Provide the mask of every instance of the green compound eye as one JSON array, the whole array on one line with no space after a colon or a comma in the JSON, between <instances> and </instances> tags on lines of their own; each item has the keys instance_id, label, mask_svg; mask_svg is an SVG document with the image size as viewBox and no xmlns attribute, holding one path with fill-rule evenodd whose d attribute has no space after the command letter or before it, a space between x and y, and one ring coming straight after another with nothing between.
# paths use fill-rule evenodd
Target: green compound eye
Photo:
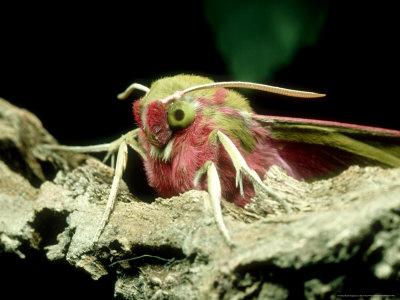
<instances>
[{"instance_id":1,"label":"green compound eye","mask_svg":"<svg viewBox=\"0 0 400 300\"><path fill-rule=\"evenodd\" d=\"M186 101L182 100L176 100L168 105L167 110L167 120L169 125L171 129L183 129L189 126L194 121L195 117L195 113L194 109L192 105Z\"/></svg>"}]
</instances>

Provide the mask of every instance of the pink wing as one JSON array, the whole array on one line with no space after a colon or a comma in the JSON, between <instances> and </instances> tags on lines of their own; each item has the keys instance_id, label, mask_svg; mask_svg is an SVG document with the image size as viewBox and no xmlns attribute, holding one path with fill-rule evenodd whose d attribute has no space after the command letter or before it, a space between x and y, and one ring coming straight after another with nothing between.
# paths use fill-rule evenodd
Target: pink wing
<instances>
[{"instance_id":1,"label":"pink wing","mask_svg":"<svg viewBox=\"0 0 400 300\"><path fill-rule=\"evenodd\" d=\"M369 136L373 135L385 137L391 137L400 142L400 131L369 126L359 125L348 123L344 123L332 121L327 121L310 119L275 116L253 114L253 118L263 123L268 124L285 124L310 125L314 125L329 128L334 128L343 133L351 133L359 135L363 134Z\"/></svg>"},{"instance_id":2,"label":"pink wing","mask_svg":"<svg viewBox=\"0 0 400 300\"><path fill-rule=\"evenodd\" d=\"M390 167L400 167L400 131L337 122L261 115L254 114L252 118L263 124L269 131L272 146L277 148L282 159L290 166L292 175L299 179L308 179L324 177L338 173L351 165L376 165Z\"/></svg>"}]
</instances>

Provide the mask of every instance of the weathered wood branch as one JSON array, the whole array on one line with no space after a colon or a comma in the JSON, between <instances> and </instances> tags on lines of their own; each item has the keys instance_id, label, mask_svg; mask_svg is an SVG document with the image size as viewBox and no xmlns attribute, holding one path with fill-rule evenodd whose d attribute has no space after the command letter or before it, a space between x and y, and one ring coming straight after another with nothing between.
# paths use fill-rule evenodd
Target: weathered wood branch
<instances>
[{"instance_id":1,"label":"weathered wood branch","mask_svg":"<svg viewBox=\"0 0 400 300\"><path fill-rule=\"evenodd\" d=\"M285 174L281 169L274 167L265 175L265 183L285 195L294 210L289 216L271 198L259 197L244 210L223 202L224 219L236 246L233 250L228 248L214 222L212 215L204 207L204 199L209 196L203 191L191 191L169 199L158 198L150 204L133 198L126 186L122 186L116 206L97 246L93 247L91 241L104 208L114 171L96 159L89 156L45 150L40 144L57 143L33 114L13 106L4 100L0 101L0 256L3 261L13 255L13 261L39 261L43 268L50 266L63 272L68 265L73 266L68 272L81 276L82 271L94 278L94 290L112 292L110 284L102 286L105 281L114 284L114 295L126 299L246 299L318 299L342 294L393 295L400 296L400 169L362 168L354 166L336 177L311 183L297 181ZM59 275L61 288L67 293L73 279ZM128 261L117 261L135 257L139 259ZM24 287L24 282L17 282L16 286Z\"/></svg>"}]
</instances>

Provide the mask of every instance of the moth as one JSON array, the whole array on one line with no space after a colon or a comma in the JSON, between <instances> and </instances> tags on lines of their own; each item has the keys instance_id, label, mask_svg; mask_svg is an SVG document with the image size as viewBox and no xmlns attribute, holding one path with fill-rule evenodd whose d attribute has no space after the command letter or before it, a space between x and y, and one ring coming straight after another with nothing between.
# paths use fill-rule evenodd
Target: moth
<instances>
[{"instance_id":1,"label":"moth","mask_svg":"<svg viewBox=\"0 0 400 300\"><path fill-rule=\"evenodd\" d=\"M108 151L105 160L117 153L114 178L103 218L94 237L94 243L98 240L108 220L116 199L120 182L127 163L127 152L128 146L135 150L142 158L149 185L153 187L161 197L170 197L192 189L199 189L208 191L217 225L228 244L231 244L229 234L224 224L220 206L221 197L242 207L251 202L252 197L261 192L267 194L277 201L289 212L290 208L282 196L265 185L261 179L272 165L278 165L294 178L307 180L321 177L343 170L353 164L367 165L371 164L389 167L400 167L400 131L327 121L260 115L254 112L246 98L230 88L247 88L290 96L312 98L325 96L321 94L281 88L268 85L237 81L229 82L216 82L201 76L183 74L156 80L149 88L137 83L131 85L117 97L124 100L136 89L144 92L144 96L133 103L133 111L138 127L111 143L86 147L52 146L53 149L87 152Z\"/></svg>"}]
</instances>

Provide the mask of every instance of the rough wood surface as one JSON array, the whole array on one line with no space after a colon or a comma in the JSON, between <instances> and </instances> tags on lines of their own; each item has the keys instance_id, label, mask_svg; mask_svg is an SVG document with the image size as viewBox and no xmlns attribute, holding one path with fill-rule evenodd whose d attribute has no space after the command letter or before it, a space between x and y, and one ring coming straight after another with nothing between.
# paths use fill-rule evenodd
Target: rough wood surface
<instances>
[{"instance_id":1,"label":"rough wood surface","mask_svg":"<svg viewBox=\"0 0 400 300\"><path fill-rule=\"evenodd\" d=\"M264 179L265 183L284 194L294 212L288 215L269 197L258 197L244 210L223 201L224 218L236 248L228 248L215 224L211 213L205 208L204 203L208 196L205 191L191 191L169 199L157 198L153 203L145 203L133 197L126 186L122 185L116 206L98 244L94 248L91 242L94 232L103 212L112 180L113 170L94 158L78 154L60 153L45 150L40 144L56 142L33 114L13 106L4 100L0 101L0 261L6 267L2 269L12 273L13 267L30 276L28 281L19 281L19 277L8 276L6 283L13 287L26 288L29 282L38 287L41 281L34 274L41 272L55 272L56 276L43 275L42 287L80 298L85 292L73 290L79 279L85 284L86 295L113 295L123 299L309 299L340 298L345 295L387 295L383 297L400 297L400 169L362 168L354 166L336 177L311 183L299 182L288 176L279 168L272 167ZM129 261L119 260L137 258Z\"/></svg>"}]
</instances>

